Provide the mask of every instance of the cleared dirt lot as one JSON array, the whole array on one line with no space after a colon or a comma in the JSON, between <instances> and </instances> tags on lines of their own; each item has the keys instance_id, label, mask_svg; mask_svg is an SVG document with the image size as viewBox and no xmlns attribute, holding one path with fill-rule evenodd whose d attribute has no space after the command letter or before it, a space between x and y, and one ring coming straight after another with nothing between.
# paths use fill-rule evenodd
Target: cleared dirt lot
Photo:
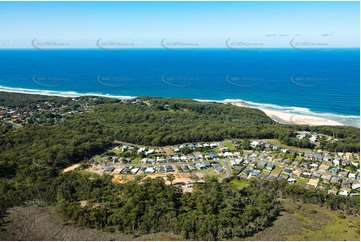
<instances>
[{"instance_id":1,"label":"cleared dirt lot","mask_svg":"<svg viewBox=\"0 0 361 242\"><path fill-rule=\"evenodd\" d=\"M71 166L64 169L63 172L63 173L68 172L74 170L82 165L79 163L77 164L75 164Z\"/></svg>"}]
</instances>

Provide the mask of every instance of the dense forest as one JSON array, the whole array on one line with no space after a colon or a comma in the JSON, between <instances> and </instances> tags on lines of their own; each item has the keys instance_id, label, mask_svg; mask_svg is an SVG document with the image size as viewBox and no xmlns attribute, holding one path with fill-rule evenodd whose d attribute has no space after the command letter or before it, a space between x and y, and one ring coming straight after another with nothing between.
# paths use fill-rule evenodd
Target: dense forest
<instances>
[{"instance_id":1,"label":"dense forest","mask_svg":"<svg viewBox=\"0 0 361 242\"><path fill-rule=\"evenodd\" d=\"M307 127L277 124L259 110L215 103L203 103L185 99L151 98L147 97L139 98L140 102L97 97L93 99L82 97L84 102L91 102L93 109L66 118L60 123L29 123L16 130L7 122L0 122L0 218L4 216L7 208L22 204L26 201L35 200L45 205L57 204L63 215L80 225L105 228L115 231L141 233L153 232L160 224L167 225L162 229L176 233L190 239L208 239L231 238L235 236L244 236L270 224L280 211L274 196L255 183L248 189L237 191L229 184L219 184L212 181L198 186L193 194L181 195L175 187L166 187L160 180L148 181L141 185L130 183L123 186L112 184L108 178L94 180L75 173L61 174L59 170L71 164L85 160L108 149L115 140L147 145L166 145L188 142L222 140L226 138L277 138L286 143L291 142L296 130L308 130L331 135L336 134L340 142L334 143L323 141L322 146L332 151L359 151L359 129L352 127ZM269 186L281 195L308 202L319 203L332 209L350 210L359 209L353 198L344 198L334 197L314 191L297 190L280 185L276 182ZM71 98L52 97L18 94L0 93L0 106L16 108L37 109L37 104L52 101L56 107L67 103L66 111L79 108L77 103ZM99 209L93 209L88 206L81 208L78 202L82 199L100 203ZM172 209L156 207L164 203ZM127 216L121 216L127 210ZM121 195L115 199L114 194Z\"/></svg>"},{"instance_id":2,"label":"dense forest","mask_svg":"<svg viewBox=\"0 0 361 242\"><path fill-rule=\"evenodd\" d=\"M76 173L69 173L60 177L57 194L59 211L67 219L80 226L102 229L113 232L130 233L138 235L159 232L170 232L181 235L186 240L215 240L247 237L271 225L282 209L278 199L283 198L288 198L292 201L311 203L334 210L340 210L348 214L359 214L359 199L342 197L328 194L324 191L313 189L305 189L298 186L292 186L284 182L257 181L253 180L249 186L240 190L233 184L225 182L219 183L216 178L208 177L205 183L196 184L192 193L182 193L178 187L164 185L164 179L158 178L153 180L149 178L139 184L137 180L123 184L114 184L109 177L102 178ZM80 201L86 201L85 205L81 206Z\"/></svg>"},{"instance_id":3,"label":"dense forest","mask_svg":"<svg viewBox=\"0 0 361 242\"><path fill-rule=\"evenodd\" d=\"M59 209L61 213L78 225L96 228L103 228L109 231L115 231L123 233L130 233L138 235L159 232L169 232L182 235L184 239L199 240L218 240L224 238L245 237L270 225L280 212L280 206L272 194L258 188L250 187L241 191L231 184L221 183L215 178L210 178L204 183L196 184L193 193L183 194L179 187L167 186L162 178L152 179L148 178L140 184L136 180L122 185L115 185L109 180L101 180L97 177L90 180L88 176L74 173L61 178L61 184L58 188ZM82 207L78 201L87 201L86 205Z\"/></svg>"}]
</instances>

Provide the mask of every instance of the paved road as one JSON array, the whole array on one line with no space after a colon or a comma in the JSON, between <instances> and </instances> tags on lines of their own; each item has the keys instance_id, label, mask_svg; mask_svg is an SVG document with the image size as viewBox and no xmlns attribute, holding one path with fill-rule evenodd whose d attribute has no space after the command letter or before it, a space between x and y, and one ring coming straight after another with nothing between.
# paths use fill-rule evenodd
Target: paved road
<instances>
[{"instance_id":1,"label":"paved road","mask_svg":"<svg viewBox=\"0 0 361 242\"><path fill-rule=\"evenodd\" d=\"M225 178L230 178L232 176L232 172L230 167L229 166L228 162L224 160L219 162L223 162L223 164L226 169L227 174ZM222 181L224 179L223 177Z\"/></svg>"},{"instance_id":2,"label":"paved road","mask_svg":"<svg viewBox=\"0 0 361 242\"><path fill-rule=\"evenodd\" d=\"M131 167L129 166L138 167L153 167L159 165L173 165L177 166L186 165L194 165L201 162L202 161L196 161L198 162L193 161L183 162L169 162L153 164L113 164L113 163L109 161L109 162L104 163L110 166L113 165L115 165L125 167ZM216 162L222 163L226 171L226 175L224 178L220 178L220 182L221 181L226 178L230 178L232 176L232 172L230 167L227 161L223 160L217 160ZM207 159L206 161L208 161Z\"/></svg>"}]
</instances>

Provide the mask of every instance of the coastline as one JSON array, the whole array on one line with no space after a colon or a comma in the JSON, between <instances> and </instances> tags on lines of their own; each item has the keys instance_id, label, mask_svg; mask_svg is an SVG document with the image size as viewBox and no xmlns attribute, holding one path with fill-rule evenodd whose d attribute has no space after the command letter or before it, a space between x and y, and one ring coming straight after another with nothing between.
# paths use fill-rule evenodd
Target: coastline
<instances>
[{"instance_id":1,"label":"coastline","mask_svg":"<svg viewBox=\"0 0 361 242\"><path fill-rule=\"evenodd\" d=\"M298 125L320 126L344 126L345 124L327 118L319 117L321 116L310 115L306 115L294 113L285 112L279 111L263 108L257 108L259 109L272 119L277 122L285 124ZM242 107L248 107L246 102L233 102L235 103L231 103L231 104Z\"/></svg>"},{"instance_id":2,"label":"coastline","mask_svg":"<svg viewBox=\"0 0 361 242\"><path fill-rule=\"evenodd\" d=\"M277 105L271 104L254 103L254 102L237 99L213 100L191 99L202 102L213 102L236 105L236 106L252 108L258 109L262 111L273 120L280 123L297 125L324 126L351 126L359 128L360 126L360 117L352 115L341 115L329 113L321 114L317 114L312 112L306 108L296 107L282 107ZM42 90L22 88L16 88L1 86L0 84L0 92L14 93L36 95L53 96L69 98L73 98L85 96L95 96L111 98L117 98L123 100L135 99L139 96L120 96L108 94L88 93L80 93L72 91L64 91Z\"/></svg>"},{"instance_id":3,"label":"coastline","mask_svg":"<svg viewBox=\"0 0 361 242\"><path fill-rule=\"evenodd\" d=\"M138 98L135 96L118 96L105 94L91 93L81 93L70 91L61 91L41 90L34 89L20 88L14 88L2 86L0 84L0 92L14 93L23 94L35 95L52 96L68 98L75 98L85 96L95 96L111 98L126 99L131 99Z\"/></svg>"}]
</instances>

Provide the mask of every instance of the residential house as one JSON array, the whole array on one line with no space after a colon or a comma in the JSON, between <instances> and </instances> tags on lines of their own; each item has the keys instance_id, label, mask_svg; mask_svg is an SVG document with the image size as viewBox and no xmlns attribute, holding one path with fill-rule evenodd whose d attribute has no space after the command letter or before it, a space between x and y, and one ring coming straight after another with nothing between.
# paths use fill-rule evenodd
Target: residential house
<instances>
[{"instance_id":1,"label":"residential house","mask_svg":"<svg viewBox=\"0 0 361 242\"><path fill-rule=\"evenodd\" d=\"M332 161L335 166L339 166L341 162L342 161L338 158L336 158Z\"/></svg>"},{"instance_id":2,"label":"residential house","mask_svg":"<svg viewBox=\"0 0 361 242\"><path fill-rule=\"evenodd\" d=\"M202 159L203 159L203 155L201 154L195 154L195 159L199 159L197 160Z\"/></svg>"},{"instance_id":3,"label":"residential house","mask_svg":"<svg viewBox=\"0 0 361 242\"><path fill-rule=\"evenodd\" d=\"M197 169L192 165L188 165L188 169L191 171L193 171Z\"/></svg>"},{"instance_id":4,"label":"residential house","mask_svg":"<svg viewBox=\"0 0 361 242\"><path fill-rule=\"evenodd\" d=\"M292 173L298 177L300 177L302 173L302 170L298 169L295 169Z\"/></svg>"},{"instance_id":5,"label":"residential house","mask_svg":"<svg viewBox=\"0 0 361 242\"><path fill-rule=\"evenodd\" d=\"M229 150L228 147L223 147L222 146L221 151L225 152L223 151L228 151Z\"/></svg>"},{"instance_id":6,"label":"residential house","mask_svg":"<svg viewBox=\"0 0 361 242\"><path fill-rule=\"evenodd\" d=\"M329 182L331 179L332 175L330 174L325 174L321 176L321 179L325 182Z\"/></svg>"},{"instance_id":7,"label":"residential house","mask_svg":"<svg viewBox=\"0 0 361 242\"><path fill-rule=\"evenodd\" d=\"M130 170L131 175L132 174L135 174L141 169L137 167Z\"/></svg>"},{"instance_id":8,"label":"residential house","mask_svg":"<svg viewBox=\"0 0 361 242\"><path fill-rule=\"evenodd\" d=\"M241 172L248 176L252 171L248 169L246 169Z\"/></svg>"},{"instance_id":9,"label":"residential house","mask_svg":"<svg viewBox=\"0 0 361 242\"><path fill-rule=\"evenodd\" d=\"M257 165L257 161L253 160L249 163L250 168L251 167L255 167Z\"/></svg>"},{"instance_id":10,"label":"residential house","mask_svg":"<svg viewBox=\"0 0 361 242\"><path fill-rule=\"evenodd\" d=\"M296 179L292 178L290 178L286 181L290 184L292 184L296 183Z\"/></svg>"},{"instance_id":11,"label":"residential house","mask_svg":"<svg viewBox=\"0 0 361 242\"><path fill-rule=\"evenodd\" d=\"M195 165L198 170L202 170L206 169L205 165L201 163L198 163Z\"/></svg>"},{"instance_id":12,"label":"residential house","mask_svg":"<svg viewBox=\"0 0 361 242\"><path fill-rule=\"evenodd\" d=\"M210 153L209 156L213 159L217 158L218 156L218 155L214 153Z\"/></svg>"},{"instance_id":13,"label":"residential house","mask_svg":"<svg viewBox=\"0 0 361 242\"><path fill-rule=\"evenodd\" d=\"M181 161L187 161L187 156L183 155L180 157Z\"/></svg>"},{"instance_id":14,"label":"residential house","mask_svg":"<svg viewBox=\"0 0 361 242\"><path fill-rule=\"evenodd\" d=\"M143 152L147 149L144 147L140 147L137 151L138 154Z\"/></svg>"},{"instance_id":15,"label":"residential house","mask_svg":"<svg viewBox=\"0 0 361 242\"><path fill-rule=\"evenodd\" d=\"M314 157L315 160L318 161L322 161L324 157L322 157L324 156L320 154L316 154Z\"/></svg>"},{"instance_id":16,"label":"residential house","mask_svg":"<svg viewBox=\"0 0 361 242\"><path fill-rule=\"evenodd\" d=\"M312 153L305 153L304 156L305 159L310 160L314 160L314 154Z\"/></svg>"},{"instance_id":17,"label":"residential house","mask_svg":"<svg viewBox=\"0 0 361 242\"><path fill-rule=\"evenodd\" d=\"M285 153L289 153L291 151L288 149L281 149L281 152Z\"/></svg>"},{"instance_id":18,"label":"residential house","mask_svg":"<svg viewBox=\"0 0 361 242\"><path fill-rule=\"evenodd\" d=\"M324 161L328 162L332 160L333 159L329 156L324 156L323 161Z\"/></svg>"},{"instance_id":19,"label":"residential house","mask_svg":"<svg viewBox=\"0 0 361 242\"><path fill-rule=\"evenodd\" d=\"M339 195L346 196L348 196L348 191L343 189L339 192Z\"/></svg>"},{"instance_id":20,"label":"residential house","mask_svg":"<svg viewBox=\"0 0 361 242\"><path fill-rule=\"evenodd\" d=\"M165 170L164 166L159 166L158 169L159 172L164 172Z\"/></svg>"},{"instance_id":21,"label":"residential house","mask_svg":"<svg viewBox=\"0 0 361 242\"><path fill-rule=\"evenodd\" d=\"M187 165L184 165L180 168L184 171L189 171L189 169Z\"/></svg>"},{"instance_id":22,"label":"residential house","mask_svg":"<svg viewBox=\"0 0 361 242\"><path fill-rule=\"evenodd\" d=\"M346 152L344 156L345 159L352 159L353 158L353 154L350 152Z\"/></svg>"},{"instance_id":23,"label":"residential house","mask_svg":"<svg viewBox=\"0 0 361 242\"><path fill-rule=\"evenodd\" d=\"M350 179L349 181L346 177L346 179L343 179L341 184L343 185L341 186L347 186L351 185Z\"/></svg>"},{"instance_id":24,"label":"residential house","mask_svg":"<svg viewBox=\"0 0 361 242\"><path fill-rule=\"evenodd\" d=\"M329 189L328 191L328 195L329 194L337 195L337 190Z\"/></svg>"},{"instance_id":25,"label":"residential house","mask_svg":"<svg viewBox=\"0 0 361 242\"><path fill-rule=\"evenodd\" d=\"M170 165L165 165L164 167L166 172L174 172L175 171L173 167Z\"/></svg>"},{"instance_id":26,"label":"residential house","mask_svg":"<svg viewBox=\"0 0 361 242\"><path fill-rule=\"evenodd\" d=\"M289 165L293 162L292 161L288 159L284 159L283 161L282 159L282 164L285 165Z\"/></svg>"},{"instance_id":27,"label":"residential house","mask_svg":"<svg viewBox=\"0 0 361 242\"><path fill-rule=\"evenodd\" d=\"M211 143L210 146L211 148L215 148L218 147L218 144L214 143Z\"/></svg>"},{"instance_id":28,"label":"residential house","mask_svg":"<svg viewBox=\"0 0 361 242\"><path fill-rule=\"evenodd\" d=\"M146 161L149 163L155 163L155 159L150 158Z\"/></svg>"},{"instance_id":29,"label":"residential house","mask_svg":"<svg viewBox=\"0 0 361 242\"><path fill-rule=\"evenodd\" d=\"M284 168L284 173L288 174L289 175L293 172L292 169L288 168L286 168L285 170Z\"/></svg>"},{"instance_id":30,"label":"residential house","mask_svg":"<svg viewBox=\"0 0 361 242\"><path fill-rule=\"evenodd\" d=\"M250 172L250 175L255 176L259 176L257 175L261 174L261 170L254 170Z\"/></svg>"},{"instance_id":31,"label":"residential house","mask_svg":"<svg viewBox=\"0 0 361 242\"><path fill-rule=\"evenodd\" d=\"M233 157L233 154L230 152L226 152L222 155L225 157Z\"/></svg>"},{"instance_id":32,"label":"residential house","mask_svg":"<svg viewBox=\"0 0 361 242\"><path fill-rule=\"evenodd\" d=\"M240 171L244 168L241 166L236 166L238 165L234 166L233 165L233 169Z\"/></svg>"},{"instance_id":33,"label":"residential house","mask_svg":"<svg viewBox=\"0 0 361 242\"><path fill-rule=\"evenodd\" d=\"M343 178L344 178L348 177L349 171L343 171L338 174Z\"/></svg>"},{"instance_id":34,"label":"residential house","mask_svg":"<svg viewBox=\"0 0 361 242\"><path fill-rule=\"evenodd\" d=\"M190 155L186 158L191 161L195 160L195 156L194 155Z\"/></svg>"},{"instance_id":35,"label":"residential house","mask_svg":"<svg viewBox=\"0 0 361 242\"><path fill-rule=\"evenodd\" d=\"M155 171L153 167L147 167L144 171L145 175L146 174L154 173Z\"/></svg>"},{"instance_id":36,"label":"residential house","mask_svg":"<svg viewBox=\"0 0 361 242\"><path fill-rule=\"evenodd\" d=\"M250 144L251 147L253 148L257 148L260 144L260 142L256 141L252 141Z\"/></svg>"},{"instance_id":37,"label":"residential house","mask_svg":"<svg viewBox=\"0 0 361 242\"><path fill-rule=\"evenodd\" d=\"M210 163L205 161L204 163L203 161L203 165L207 168L211 167Z\"/></svg>"},{"instance_id":38,"label":"residential house","mask_svg":"<svg viewBox=\"0 0 361 242\"><path fill-rule=\"evenodd\" d=\"M332 176L331 181L333 183L337 183L341 182L341 178L338 176Z\"/></svg>"},{"instance_id":39,"label":"residential house","mask_svg":"<svg viewBox=\"0 0 361 242\"><path fill-rule=\"evenodd\" d=\"M194 147L199 148L203 148L203 145L201 144L196 144L196 146Z\"/></svg>"},{"instance_id":40,"label":"residential house","mask_svg":"<svg viewBox=\"0 0 361 242\"><path fill-rule=\"evenodd\" d=\"M338 169L336 168L332 168L331 167L330 172L335 174L338 173Z\"/></svg>"},{"instance_id":41,"label":"residential house","mask_svg":"<svg viewBox=\"0 0 361 242\"><path fill-rule=\"evenodd\" d=\"M251 158L255 158L259 155L256 153L254 153L250 155Z\"/></svg>"},{"instance_id":42,"label":"residential house","mask_svg":"<svg viewBox=\"0 0 361 242\"><path fill-rule=\"evenodd\" d=\"M354 173L349 173L348 176L348 178L355 179L356 179L356 175L358 174Z\"/></svg>"},{"instance_id":43,"label":"residential house","mask_svg":"<svg viewBox=\"0 0 361 242\"><path fill-rule=\"evenodd\" d=\"M275 164L272 163L268 163L266 167L266 169L271 171L275 168Z\"/></svg>"},{"instance_id":44,"label":"residential house","mask_svg":"<svg viewBox=\"0 0 361 242\"><path fill-rule=\"evenodd\" d=\"M360 188L360 183L356 182L352 184L351 188L355 190Z\"/></svg>"},{"instance_id":45,"label":"residential house","mask_svg":"<svg viewBox=\"0 0 361 242\"><path fill-rule=\"evenodd\" d=\"M221 167L215 167L214 169L219 173L223 172L223 168Z\"/></svg>"},{"instance_id":46,"label":"residential house","mask_svg":"<svg viewBox=\"0 0 361 242\"><path fill-rule=\"evenodd\" d=\"M130 172L131 168L127 167L126 167L122 170L121 174L128 174Z\"/></svg>"},{"instance_id":47,"label":"residential house","mask_svg":"<svg viewBox=\"0 0 361 242\"><path fill-rule=\"evenodd\" d=\"M268 164L266 162L260 161L257 163L257 167L261 169L266 168L264 167Z\"/></svg>"},{"instance_id":48,"label":"residential house","mask_svg":"<svg viewBox=\"0 0 361 242\"><path fill-rule=\"evenodd\" d=\"M110 173L114 171L116 169L112 166L108 167L107 166L104 170L104 173Z\"/></svg>"},{"instance_id":49,"label":"residential house","mask_svg":"<svg viewBox=\"0 0 361 242\"><path fill-rule=\"evenodd\" d=\"M321 174L317 172L313 172L312 175L313 178L320 178L321 176Z\"/></svg>"},{"instance_id":50,"label":"residential house","mask_svg":"<svg viewBox=\"0 0 361 242\"><path fill-rule=\"evenodd\" d=\"M309 138L310 142L314 142L313 143L318 141L318 136L314 134Z\"/></svg>"}]
</instances>

